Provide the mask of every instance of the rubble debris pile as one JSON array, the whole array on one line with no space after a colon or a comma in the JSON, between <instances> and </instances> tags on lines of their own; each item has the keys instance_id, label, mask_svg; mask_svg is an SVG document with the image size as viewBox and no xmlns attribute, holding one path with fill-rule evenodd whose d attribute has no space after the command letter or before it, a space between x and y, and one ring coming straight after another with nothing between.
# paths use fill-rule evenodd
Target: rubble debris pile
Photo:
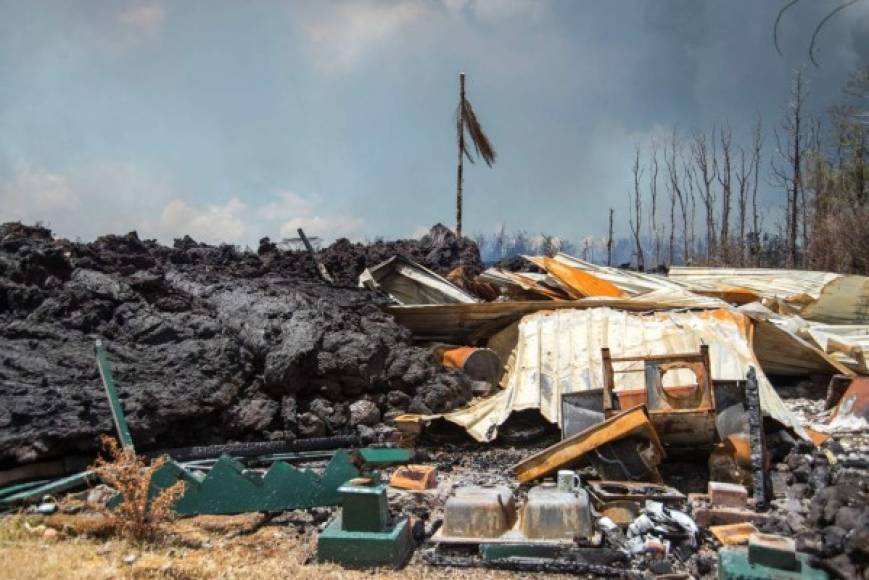
<instances>
[{"instance_id":1,"label":"rubble debris pile","mask_svg":"<svg viewBox=\"0 0 869 580\"><path fill-rule=\"evenodd\" d=\"M866 469L869 465L865 451L831 440L818 449L806 442L800 442L771 473L774 497L768 519L761 531L780 534L794 539L798 550L809 554L818 560L817 564L836 577L850 578L863 577L869 558L869 503L867 497L869 486L866 477Z\"/></svg>"},{"instance_id":2,"label":"rubble debris pile","mask_svg":"<svg viewBox=\"0 0 869 580\"><path fill-rule=\"evenodd\" d=\"M402 256L416 262L444 277L458 266L463 266L466 274L472 278L484 270L477 244L468 238L458 238L454 232L442 224L435 224L427 234L418 239L387 241L378 240L370 244L354 243L342 238L318 252L318 256L337 284L344 286L356 286L360 275L366 268L373 267L395 256ZM316 268L306 252L281 252L267 237L260 241L258 254L272 262L272 268L294 274L300 269L312 277L318 276Z\"/></svg>"},{"instance_id":3,"label":"rubble debris pile","mask_svg":"<svg viewBox=\"0 0 869 580\"><path fill-rule=\"evenodd\" d=\"M410 333L381 311L382 296L367 290L323 284L308 253L281 251L265 239L256 254L229 246L207 246L184 236L170 248L132 234L104 236L89 244L54 239L47 228L11 223L0 225L0 341L3 345L0 363L0 467L94 451L96 434L112 431L111 416L94 362L93 345L95 338L105 339L134 439L142 450L190 445L373 432L390 418L408 411L426 413L447 411L468 401L472 386L461 372L437 365L427 350L412 346ZM478 268L480 256L473 242L452 237L441 225L421 240L364 245L340 241L320 253L339 283L353 284L364 267L401 250L441 273L461 263Z\"/></svg>"}]
</instances>

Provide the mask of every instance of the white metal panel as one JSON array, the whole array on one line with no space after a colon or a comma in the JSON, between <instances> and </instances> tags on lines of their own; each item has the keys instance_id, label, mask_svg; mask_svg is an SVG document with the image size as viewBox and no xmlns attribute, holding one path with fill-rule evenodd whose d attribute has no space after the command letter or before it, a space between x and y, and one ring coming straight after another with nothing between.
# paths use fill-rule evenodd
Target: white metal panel
<instances>
[{"instance_id":1,"label":"white metal panel","mask_svg":"<svg viewBox=\"0 0 869 580\"><path fill-rule=\"evenodd\" d=\"M537 408L547 420L559 424L561 394L603 387L601 347L609 347L614 356L639 356L697 352L701 344L709 344L712 378L726 380L742 380L751 365L758 370L762 406L767 414L804 435L803 430L785 406L762 371L747 341L750 322L743 314L730 310L717 310L700 313L682 312L665 312L643 315L605 308L595 308L584 310L558 310L527 315L519 324L519 338L515 353L515 363L501 393L470 407L446 414L445 418L465 428L477 441L491 441L497 434L497 426L503 423L512 412ZM642 387L643 373L629 373L618 377L622 387Z\"/></svg>"}]
</instances>

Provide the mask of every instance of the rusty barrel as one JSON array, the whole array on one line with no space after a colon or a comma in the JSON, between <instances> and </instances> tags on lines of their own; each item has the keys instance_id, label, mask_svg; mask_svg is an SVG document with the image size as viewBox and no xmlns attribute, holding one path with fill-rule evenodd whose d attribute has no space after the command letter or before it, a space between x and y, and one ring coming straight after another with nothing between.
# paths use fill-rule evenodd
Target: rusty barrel
<instances>
[{"instance_id":1,"label":"rusty barrel","mask_svg":"<svg viewBox=\"0 0 869 580\"><path fill-rule=\"evenodd\" d=\"M437 348L435 352L439 355L442 364L447 367L461 369L473 380L484 381L494 386L499 384L503 371L503 363L498 355L492 349L462 346L453 348Z\"/></svg>"}]
</instances>

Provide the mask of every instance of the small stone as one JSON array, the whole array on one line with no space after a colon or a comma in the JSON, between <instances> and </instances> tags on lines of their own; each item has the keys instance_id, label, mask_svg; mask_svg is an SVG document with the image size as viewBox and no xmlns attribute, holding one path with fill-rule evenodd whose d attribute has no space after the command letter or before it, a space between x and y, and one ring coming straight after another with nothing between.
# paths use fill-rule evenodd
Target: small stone
<instances>
[{"instance_id":1,"label":"small stone","mask_svg":"<svg viewBox=\"0 0 869 580\"><path fill-rule=\"evenodd\" d=\"M137 560L138 556L134 553L130 553L123 558L123 562L128 565L132 564Z\"/></svg>"},{"instance_id":2,"label":"small stone","mask_svg":"<svg viewBox=\"0 0 869 580\"><path fill-rule=\"evenodd\" d=\"M367 400L358 400L350 405L350 422L351 426L364 425L372 426L377 424L380 420L380 412L376 404Z\"/></svg>"},{"instance_id":3,"label":"small stone","mask_svg":"<svg viewBox=\"0 0 869 580\"><path fill-rule=\"evenodd\" d=\"M699 554L695 559L695 564L699 575L703 576L711 573L713 570L717 562L717 556L706 553L704 554Z\"/></svg>"},{"instance_id":4,"label":"small stone","mask_svg":"<svg viewBox=\"0 0 869 580\"><path fill-rule=\"evenodd\" d=\"M318 416L310 412L306 412L298 416L298 431L300 435L307 437L315 437L325 435L327 427L325 422Z\"/></svg>"},{"instance_id":5,"label":"small stone","mask_svg":"<svg viewBox=\"0 0 869 580\"><path fill-rule=\"evenodd\" d=\"M823 552L826 556L830 556L841 553L844 549L844 545L847 532L846 530L837 526L829 526L823 530Z\"/></svg>"},{"instance_id":6,"label":"small stone","mask_svg":"<svg viewBox=\"0 0 869 580\"><path fill-rule=\"evenodd\" d=\"M812 472L808 462L799 464L796 468L793 468L791 470L795 480L800 483L808 483Z\"/></svg>"},{"instance_id":7,"label":"small stone","mask_svg":"<svg viewBox=\"0 0 869 580\"><path fill-rule=\"evenodd\" d=\"M810 489L807 483L796 483L789 487L786 491L786 497L797 499L802 499L808 497L810 494Z\"/></svg>"},{"instance_id":8,"label":"small stone","mask_svg":"<svg viewBox=\"0 0 869 580\"><path fill-rule=\"evenodd\" d=\"M819 532L812 530L807 530L796 535L796 541L797 549L801 552L805 552L811 554L819 554L823 548L823 538Z\"/></svg>"},{"instance_id":9,"label":"small stone","mask_svg":"<svg viewBox=\"0 0 869 580\"><path fill-rule=\"evenodd\" d=\"M785 519L787 524L790 529L791 533L795 535L806 530L806 527L804 523L804 518L800 514L793 512L788 512Z\"/></svg>"},{"instance_id":10,"label":"small stone","mask_svg":"<svg viewBox=\"0 0 869 580\"><path fill-rule=\"evenodd\" d=\"M665 560L659 560L649 563L649 571L657 575L664 575L673 573L673 569L672 565L669 561Z\"/></svg>"},{"instance_id":11,"label":"small stone","mask_svg":"<svg viewBox=\"0 0 869 580\"><path fill-rule=\"evenodd\" d=\"M40 514L51 514L57 511L57 504L53 502L43 502L36 506L35 511Z\"/></svg>"},{"instance_id":12,"label":"small stone","mask_svg":"<svg viewBox=\"0 0 869 580\"><path fill-rule=\"evenodd\" d=\"M398 390L392 390L387 395L387 402L390 407L401 410L406 410L411 401L411 397L402 391Z\"/></svg>"},{"instance_id":13,"label":"small stone","mask_svg":"<svg viewBox=\"0 0 869 580\"><path fill-rule=\"evenodd\" d=\"M843 506L837 511L834 521L835 526L842 528L846 530L858 529L861 512L859 509L847 506Z\"/></svg>"},{"instance_id":14,"label":"small stone","mask_svg":"<svg viewBox=\"0 0 869 580\"><path fill-rule=\"evenodd\" d=\"M859 578L856 568L846 554L841 554L835 557L827 559L825 563L839 573L841 578Z\"/></svg>"},{"instance_id":15,"label":"small stone","mask_svg":"<svg viewBox=\"0 0 869 580\"><path fill-rule=\"evenodd\" d=\"M88 491L86 501L87 504L93 507L101 507L106 505L109 500L117 494L116 491L103 484L99 484Z\"/></svg>"},{"instance_id":16,"label":"small stone","mask_svg":"<svg viewBox=\"0 0 869 580\"><path fill-rule=\"evenodd\" d=\"M370 442L376 440L376 434L375 430L368 426L364 425L357 425L356 428L359 435L362 441Z\"/></svg>"},{"instance_id":17,"label":"small stone","mask_svg":"<svg viewBox=\"0 0 869 580\"><path fill-rule=\"evenodd\" d=\"M829 484L830 472L829 464L825 461L817 461L812 471L811 478L811 484L814 489L821 489L825 487Z\"/></svg>"}]
</instances>

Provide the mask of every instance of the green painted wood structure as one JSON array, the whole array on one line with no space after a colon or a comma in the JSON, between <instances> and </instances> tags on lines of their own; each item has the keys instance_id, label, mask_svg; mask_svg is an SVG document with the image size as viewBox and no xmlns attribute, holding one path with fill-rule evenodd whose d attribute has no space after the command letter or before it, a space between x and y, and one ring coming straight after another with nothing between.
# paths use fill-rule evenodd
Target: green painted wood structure
<instances>
[{"instance_id":1,"label":"green painted wood structure","mask_svg":"<svg viewBox=\"0 0 869 580\"><path fill-rule=\"evenodd\" d=\"M237 460L225 455L220 457L207 473L188 469L183 465L169 460L152 475L150 493L151 497L180 480L186 483L186 490L173 507L179 515L210 514L233 514L249 512L272 512L321 506L340 505L341 497L338 488L349 480L361 475L346 451L338 450L320 475L308 469L300 469L278 460L263 474L249 469Z\"/></svg>"}]
</instances>

